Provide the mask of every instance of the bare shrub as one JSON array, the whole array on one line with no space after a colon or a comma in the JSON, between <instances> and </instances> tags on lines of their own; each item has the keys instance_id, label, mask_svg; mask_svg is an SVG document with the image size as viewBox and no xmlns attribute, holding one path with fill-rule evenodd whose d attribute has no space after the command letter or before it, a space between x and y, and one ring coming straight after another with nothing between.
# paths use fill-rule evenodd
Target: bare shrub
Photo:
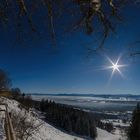
<instances>
[{"instance_id":1,"label":"bare shrub","mask_svg":"<svg viewBox=\"0 0 140 140\"><path fill-rule=\"evenodd\" d=\"M37 133L42 125L41 121L40 123L39 121L36 117L30 116L30 114L26 111L21 111L18 113L17 113L13 111L12 112L11 117L14 129L15 130L17 139L24 140L28 140L28 139L33 137L33 134Z\"/></svg>"}]
</instances>

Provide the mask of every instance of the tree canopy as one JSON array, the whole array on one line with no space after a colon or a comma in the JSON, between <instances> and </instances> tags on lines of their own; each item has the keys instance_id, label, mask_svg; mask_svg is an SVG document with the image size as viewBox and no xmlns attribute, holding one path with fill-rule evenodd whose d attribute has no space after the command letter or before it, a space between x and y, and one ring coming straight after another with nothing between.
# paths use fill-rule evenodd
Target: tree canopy
<instances>
[{"instance_id":1,"label":"tree canopy","mask_svg":"<svg viewBox=\"0 0 140 140\"><path fill-rule=\"evenodd\" d=\"M11 82L7 74L4 70L0 69L0 91L7 90L8 90L11 84Z\"/></svg>"},{"instance_id":2,"label":"tree canopy","mask_svg":"<svg viewBox=\"0 0 140 140\"><path fill-rule=\"evenodd\" d=\"M67 30L71 31L74 30L79 29L79 28L85 31L85 33L90 34L94 33L94 34L100 31L101 33L100 44L99 46L101 47L108 36L110 32L115 32L115 30L117 22L122 20L121 17L121 12L120 12L123 5L126 5L126 3L133 3L137 0L133 1L129 0L130 1L124 0L66 0L30 0L31 1L25 0L2 0L0 3L0 17L1 25L7 25L14 30L17 34L18 40L23 39L25 34L31 36L26 32L33 32L37 34L39 34L46 29L46 32L49 32L52 39L55 40L55 38L57 30L56 28ZM45 27L47 24L47 28Z\"/></svg>"}]
</instances>

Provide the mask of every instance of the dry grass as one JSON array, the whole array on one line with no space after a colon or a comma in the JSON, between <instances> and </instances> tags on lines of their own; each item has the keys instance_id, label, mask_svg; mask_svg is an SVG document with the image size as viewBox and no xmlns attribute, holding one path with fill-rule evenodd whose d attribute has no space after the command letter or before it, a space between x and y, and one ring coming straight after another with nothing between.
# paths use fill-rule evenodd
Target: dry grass
<instances>
[{"instance_id":1,"label":"dry grass","mask_svg":"<svg viewBox=\"0 0 140 140\"><path fill-rule=\"evenodd\" d=\"M4 92L0 92L0 96L6 97L10 97L11 96L11 92L9 91L2 91Z\"/></svg>"}]
</instances>

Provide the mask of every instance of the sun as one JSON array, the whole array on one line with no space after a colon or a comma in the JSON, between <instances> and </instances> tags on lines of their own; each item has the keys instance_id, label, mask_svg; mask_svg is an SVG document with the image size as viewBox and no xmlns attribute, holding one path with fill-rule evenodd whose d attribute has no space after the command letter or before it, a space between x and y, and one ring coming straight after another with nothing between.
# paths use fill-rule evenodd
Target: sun
<instances>
[{"instance_id":1,"label":"sun","mask_svg":"<svg viewBox=\"0 0 140 140\"><path fill-rule=\"evenodd\" d=\"M112 66L107 67L110 68L115 72L116 71L120 72L120 69L119 68L125 65L119 65L117 60L116 64L115 62L114 64L110 59L110 61L112 65Z\"/></svg>"},{"instance_id":2,"label":"sun","mask_svg":"<svg viewBox=\"0 0 140 140\"><path fill-rule=\"evenodd\" d=\"M123 75L121 71L121 68L126 66L128 65L122 64L120 66L119 62L121 57L117 57L119 58L114 62L108 57L107 58L111 65L110 66L106 66L105 69L112 69L112 71L110 79L112 79L113 76L115 72L118 72L123 78Z\"/></svg>"},{"instance_id":3,"label":"sun","mask_svg":"<svg viewBox=\"0 0 140 140\"><path fill-rule=\"evenodd\" d=\"M113 70L119 70L119 65L117 64L113 64L112 68L113 66Z\"/></svg>"}]
</instances>

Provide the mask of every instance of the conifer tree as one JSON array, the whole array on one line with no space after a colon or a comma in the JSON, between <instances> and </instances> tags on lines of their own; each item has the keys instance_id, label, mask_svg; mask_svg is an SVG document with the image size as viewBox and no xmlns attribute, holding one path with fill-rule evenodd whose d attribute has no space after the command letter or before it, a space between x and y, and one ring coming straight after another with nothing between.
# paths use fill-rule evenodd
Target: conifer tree
<instances>
[{"instance_id":1,"label":"conifer tree","mask_svg":"<svg viewBox=\"0 0 140 140\"><path fill-rule=\"evenodd\" d=\"M140 104L138 103L137 102L137 107L136 108L133 112L132 116L132 120L128 133L129 140L140 140Z\"/></svg>"}]
</instances>

